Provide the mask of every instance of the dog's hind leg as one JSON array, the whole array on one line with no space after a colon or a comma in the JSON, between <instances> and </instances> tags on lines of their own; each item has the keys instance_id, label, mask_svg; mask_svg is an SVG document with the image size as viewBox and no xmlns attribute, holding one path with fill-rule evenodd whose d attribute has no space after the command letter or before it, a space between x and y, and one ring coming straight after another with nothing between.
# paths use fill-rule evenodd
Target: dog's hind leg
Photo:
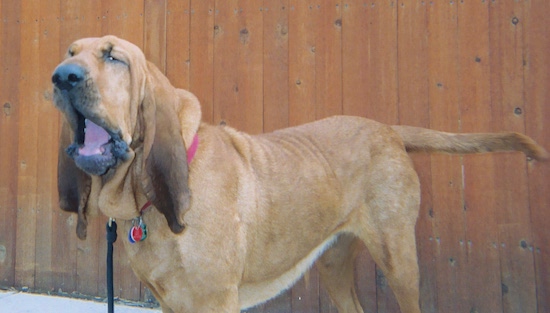
<instances>
[{"instance_id":1,"label":"dog's hind leg","mask_svg":"<svg viewBox=\"0 0 550 313\"><path fill-rule=\"evenodd\" d=\"M372 237L368 240L367 247L371 255L386 277L388 282L394 293L401 309L402 313L420 313L419 300L419 274L416 251L414 232L414 227L406 226L398 232L393 231L391 234L385 233L380 236ZM379 242L374 244L374 239Z\"/></svg>"},{"instance_id":2,"label":"dog's hind leg","mask_svg":"<svg viewBox=\"0 0 550 313\"><path fill-rule=\"evenodd\" d=\"M416 247L415 228L420 202L420 188L418 177L408 156L401 149L387 152L382 158L373 161L370 173L365 206L359 212L357 220L360 225L354 226L354 233L363 240L375 262L385 275L403 313L420 313L419 300L419 273Z\"/></svg>"},{"instance_id":3,"label":"dog's hind leg","mask_svg":"<svg viewBox=\"0 0 550 313\"><path fill-rule=\"evenodd\" d=\"M338 313L363 313L362 309L356 294L354 282L354 261L358 251L360 240L351 234L343 234L338 237L337 242L322 255L316 263L320 276L321 280L331 299L338 309Z\"/></svg>"}]
</instances>

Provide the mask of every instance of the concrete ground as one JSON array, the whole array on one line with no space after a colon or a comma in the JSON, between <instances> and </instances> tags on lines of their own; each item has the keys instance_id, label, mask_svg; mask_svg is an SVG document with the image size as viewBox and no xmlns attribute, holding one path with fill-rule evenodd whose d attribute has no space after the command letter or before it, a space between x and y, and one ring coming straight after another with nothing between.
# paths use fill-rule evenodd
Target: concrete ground
<instances>
[{"instance_id":1,"label":"concrete ground","mask_svg":"<svg viewBox=\"0 0 550 313\"><path fill-rule=\"evenodd\" d=\"M107 303L98 302L89 300L83 300L65 297L53 296L23 292L15 290L0 290L0 313L76 313L100 313L107 312ZM114 313L161 313L160 309L152 309L126 305L115 302Z\"/></svg>"}]
</instances>

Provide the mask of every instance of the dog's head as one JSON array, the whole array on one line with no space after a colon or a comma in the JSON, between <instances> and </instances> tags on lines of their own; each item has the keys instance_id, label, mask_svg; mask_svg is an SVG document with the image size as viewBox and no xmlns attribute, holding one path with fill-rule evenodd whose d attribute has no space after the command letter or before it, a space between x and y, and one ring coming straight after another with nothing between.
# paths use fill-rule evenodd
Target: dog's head
<instances>
[{"instance_id":1,"label":"dog's head","mask_svg":"<svg viewBox=\"0 0 550 313\"><path fill-rule=\"evenodd\" d=\"M64 115L58 170L58 185L61 209L79 212L79 225L76 230L80 238L85 238L86 211L97 207L108 216L123 219L130 219L139 215L136 194L141 192L164 214L172 231L177 234L183 230L183 213L188 209L190 194L187 183L188 176L187 160L184 140L189 140L189 134L196 132L200 118L200 106L194 96L174 88L157 68L145 59L144 54L137 46L113 36L82 39L70 45L65 60L57 66L52 75L54 104ZM188 120L186 109L192 108L193 125L181 125L180 120Z\"/></svg>"}]
</instances>

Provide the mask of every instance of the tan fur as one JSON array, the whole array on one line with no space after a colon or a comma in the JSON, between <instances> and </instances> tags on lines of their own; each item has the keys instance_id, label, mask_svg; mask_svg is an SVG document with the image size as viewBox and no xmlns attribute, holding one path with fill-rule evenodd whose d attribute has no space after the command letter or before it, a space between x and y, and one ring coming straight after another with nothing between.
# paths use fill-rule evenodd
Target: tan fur
<instances>
[{"instance_id":1,"label":"tan fur","mask_svg":"<svg viewBox=\"0 0 550 313\"><path fill-rule=\"evenodd\" d=\"M515 134L448 134L424 129L385 125L359 117L334 117L296 127L256 136L248 135L227 126L212 126L200 122L200 103L190 92L173 88L159 70L145 60L143 53L133 45L115 37L108 37L76 41L63 64L78 64L87 70L90 87L82 92L99 95L100 100L89 104L90 112L111 129L120 130L121 136L130 148L127 159L101 177L84 174L68 175L74 167L70 158L60 156L60 197L63 208L83 213L96 209L117 220L131 265L137 276L152 290L165 312L236 312L267 300L288 288L316 261L322 279L339 312L363 312L354 290L353 263L359 239L365 243L374 259L389 281L403 312L419 313L418 270L414 230L420 201L419 182L406 150L457 153L519 150L536 159L546 159L547 153L526 136ZM124 240L134 218L140 215L139 209L149 200L155 206L142 214L150 235L145 241L132 244ZM199 148L188 169L185 159L185 151L196 133L199 138ZM128 67L113 65L100 57L105 47L110 47ZM54 100L70 125L72 111L60 93ZM64 126L63 145L70 143L70 128Z\"/></svg>"}]
</instances>

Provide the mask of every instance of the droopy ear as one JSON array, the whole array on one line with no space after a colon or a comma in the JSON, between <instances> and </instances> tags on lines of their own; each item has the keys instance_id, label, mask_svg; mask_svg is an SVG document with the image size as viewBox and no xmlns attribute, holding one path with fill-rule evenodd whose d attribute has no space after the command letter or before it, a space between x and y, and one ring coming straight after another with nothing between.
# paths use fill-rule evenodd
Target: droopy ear
<instances>
[{"instance_id":1,"label":"droopy ear","mask_svg":"<svg viewBox=\"0 0 550 313\"><path fill-rule=\"evenodd\" d=\"M87 234L87 227L86 208L91 186L91 177L77 167L73 159L68 156L65 150L72 142L71 137L72 130L67 121L63 119L62 127L59 145L58 168L58 183L59 205L62 210L77 213L78 217L76 232L79 239L84 240Z\"/></svg>"},{"instance_id":2,"label":"droopy ear","mask_svg":"<svg viewBox=\"0 0 550 313\"><path fill-rule=\"evenodd\" d=\"M190 192L188 186L188 171L186 150L181 133L181 127L174 103L178 98L173 88L157 69L150 65L148 78L144 100L142 104L142 125L144 125L143 174L142 184L147 197L153 204L165 217L169 226L173 233L181 233L184 229L183 216L189 208L190 202Z\"/></svg>"}]
</instances>

